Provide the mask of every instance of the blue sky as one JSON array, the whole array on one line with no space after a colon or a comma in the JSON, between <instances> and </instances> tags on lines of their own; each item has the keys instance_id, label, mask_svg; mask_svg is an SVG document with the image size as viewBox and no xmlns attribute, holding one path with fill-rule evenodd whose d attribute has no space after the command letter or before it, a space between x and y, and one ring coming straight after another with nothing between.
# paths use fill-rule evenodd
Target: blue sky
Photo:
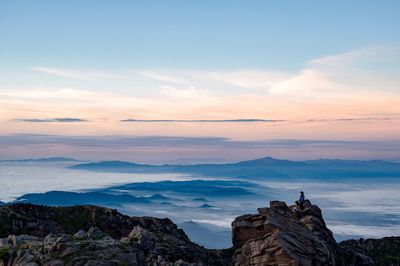
<instances>
[{"instance_id":1,"label":"blue sky","mask_svg":"<svg viewBox=\"0 0 400 266\"><path fill-rule=\"evenodd\" d=\"M106 1L102 0L40 1L13 1L0 1L0 31L2 36L0 46L1 68L22 68L28 65L49 65L61 67L102 68L118 68L131 67L211 69L266 68L293 70L300 68L305 61L326 55L339 53L367 45L399 42L400 6L398 1L224 1Z\"/></svg>"},{"instance_id":2,"label":"blue sky","mask_svg":"<svg viewBox=\"0 0 400 266\"><path fill-rule=\"evenodd\" d=\"M104 136L116 139L151 137L187 139L220 138L230 140L229 145L212 145L199 154L189 147L180 153L172 146L160 153L156 146L148 156L146 148L126 151L121 148L121 143L116 140L114 148L108 147L111 158L129 158L133 152L145 161L159 153L158 161L188 158L205 159L211 154L220 161L237 159L228 146L232 143L247 141L254 143L296 140L285 152L261 145L256 149L241 146L237 153L244 159L254 156L268 155L299 159L303 154L294 143L323 143L328 146L336 145L334 149L316 148L312 144L307 146L308 158L330 157L353 158L384 158L400 160L398 149L385 150L394 143L400 143L400 18L400 1L221 1L108 1L100 0L36 1L0 1L0 126L1 148L12 152L0 157L63 155L92 157L100 156L97 151L72 145L69 139L76 137L98 141ZM43 138L26 146L15 141L9 143L5 140L37 136L49 136L49 144ZM349 144L358 141L356 150ZM61 141L51 143L52 137Z\"/></svg>"}]
</instances>

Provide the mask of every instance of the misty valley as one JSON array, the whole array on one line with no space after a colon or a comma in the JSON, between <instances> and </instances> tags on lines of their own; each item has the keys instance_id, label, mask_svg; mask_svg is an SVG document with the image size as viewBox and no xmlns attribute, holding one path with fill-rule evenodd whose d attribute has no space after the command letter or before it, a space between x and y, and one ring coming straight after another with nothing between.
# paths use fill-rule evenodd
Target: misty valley
<instances>
[{"instance_id":1,"label":"misty valley","mask_svg":"<svg viewBox=\"0 0 400 266\"><path fill-rule=\"evenodd\" d=\"M270 200L280 199L292 204L297 198L300 190L306 191L306 196L322 208L326 222L333 232L337 240L362 237L381 237L387 235L395 235L400 233L400 208L397 203L400 199L400 164L395 162L375 161L320 160L308 161L295 161L281 160L268 157L255 160L224 164L178 165L148 165L114 161L94 163L57 158L44 160L4 161L0 162L0 178L3 185L0 192L2 202L19 202L53 206L96 205L109 207L131 216L150 216L162 218L168 217L188 234L192 241L209 248L226 248L231 246L231 222L239 215L256 212L257 208L267 205Z\"/></svg>"}]
</instances>

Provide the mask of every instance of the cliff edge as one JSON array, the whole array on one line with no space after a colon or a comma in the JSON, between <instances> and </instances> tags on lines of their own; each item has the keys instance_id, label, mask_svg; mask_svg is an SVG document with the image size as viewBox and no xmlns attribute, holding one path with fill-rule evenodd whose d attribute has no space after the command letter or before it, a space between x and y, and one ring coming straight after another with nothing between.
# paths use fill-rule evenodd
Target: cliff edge
<instances>
[{"instance_id":1,"label":"cliff edge","mask_svg":"<svg viewBox=\"0 0 400 266\"><path fill-rule=\"evenodd\" d=\"M331 265L373 265L372 259L353 250L341 248L336 242L331 231L327 228L322 216L320 208L312 204L307 200L304 205L304 209L300 210L296 205L288 207L285 202L277 201L270 201L270 208L262 208L258 209L259 214L239 216L232 222L232 235L234 250L234 255L233 259L234 265L240 266L259 265L302 265L306 266Z\"/></svg>"}]
</instances>

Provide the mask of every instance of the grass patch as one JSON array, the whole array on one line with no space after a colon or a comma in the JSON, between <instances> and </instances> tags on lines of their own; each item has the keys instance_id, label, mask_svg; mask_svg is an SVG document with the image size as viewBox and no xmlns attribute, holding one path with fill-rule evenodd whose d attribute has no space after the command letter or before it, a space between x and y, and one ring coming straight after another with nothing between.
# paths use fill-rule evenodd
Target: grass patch
<instances>
[{"instance_id":1,"label":"grass patch","mask_svg":"<svg viewBox=\"0 0 400 266\"><path fill-rule=\"evenodd\" d=\"M6 248L0 248L0 261L4 262L6 263L9 257L11 250L12 249Z\"/></svg>"}]
</instances>

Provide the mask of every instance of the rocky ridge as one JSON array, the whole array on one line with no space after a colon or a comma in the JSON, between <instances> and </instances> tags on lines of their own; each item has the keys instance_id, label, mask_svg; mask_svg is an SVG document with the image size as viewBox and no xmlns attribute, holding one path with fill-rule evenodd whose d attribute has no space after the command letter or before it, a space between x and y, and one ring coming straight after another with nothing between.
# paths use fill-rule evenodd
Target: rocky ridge
<instances>
[{"instance_id":1,"label":"rocky ridge","mask_svg":"<svg viewBox=\"0 0 400 266\"><path fill-rule=\"evenodd\" d=\"M343 248L349 250L353 250L360 253L364 254L370 257L374 260L375 265L390 266L400 266L400 237L386 237L379 239L368 239L350 240L342 241L339 245Z\"/></svg>"},{"instance_id":2,"label":"rocky ridge","mask_svg":"<svg viewBox=\"0 0 400 266\"><path fill-rule=\"evenodd\" d=\"M49 266L68 265L80 266L101 265L208 265L212 266L225 265L248 266L253 265L276 266L284 265L289 266L356 265L399 265L400 237L392 237L380 239L350 240L338 244L324 222L321 211L317 206L306 201L303 210L280 201L272 201L269 208L258 208L258 214L250 214L237 217L232 223L232 236L233 248L224 250L210 250L191 242L185 233L168 219L160 219L149 217L129 217L111 209L93 206L52 207L27 204L4 205L0 207L0 266L28 266L45 265Z\"/></svg>"},{"instance_id":3,"label":"rocky ridge","mask_svg":"<svg viewBox=\"0 0 400 266\"><path fill-rule=\"evenodd\" d=\"M93 206L51 207L26 204L16 204L0 207L0 265L46 265L50 266L63 265L183 265L231 265L229 251L208 250L190 241L186 234L168 219L160 219L149 217L129 217L111 209Z\"/></svg>"},{"instance_id":4,"label":"rocky ridge","mask_svg":"<svg viewBox=\"0 0 400 266\"><path fill-rule=\"evenodd\" d=\"M239 266L258 265L308 265L312 266L323 265L373 265L372 259L356 251L342 248L338 245L333 237L332 232L327 228L322 216L321 211L316 205L312 205L309 201L305 202L303 211L295 205L288 207L285 202L277 201L270 201L270 208L260 208L258 214L241 216L236 218L232 224L232 233L234 249L233 264Z\"/></svg>"}]
</instances>

